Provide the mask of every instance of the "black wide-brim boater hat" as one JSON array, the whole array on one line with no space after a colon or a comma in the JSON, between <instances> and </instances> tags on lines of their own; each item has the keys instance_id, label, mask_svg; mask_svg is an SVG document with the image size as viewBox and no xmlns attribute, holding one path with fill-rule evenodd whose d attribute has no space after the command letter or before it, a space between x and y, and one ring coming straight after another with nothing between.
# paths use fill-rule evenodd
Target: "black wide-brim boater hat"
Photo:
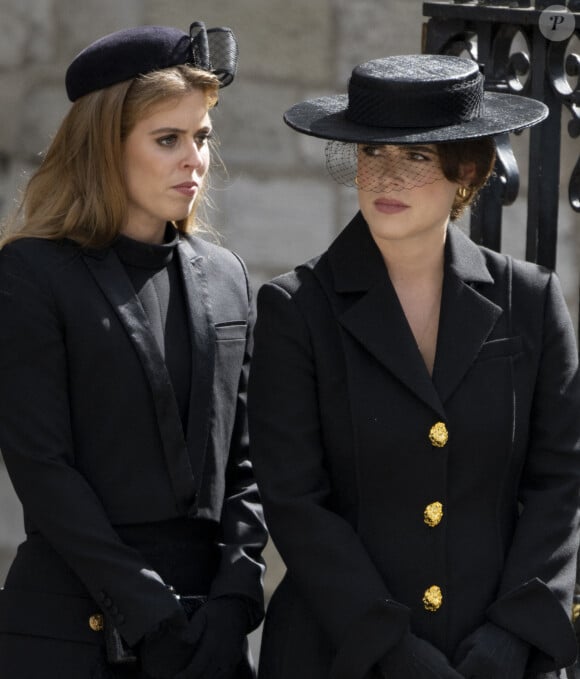
<instances>
[{"instance_id":1,"label":"black wide-brim boater hat","mask_svg":"<svg viewBox=\"0 0 580 679\"><path fill-rule=\"evenodd\" d=\"M284 119L289 126L302 133L329 140L359 143L386 144L415 144L465 140L518 130L534 125L547 117L549 110L542 102L518 95L484 92L484 79L475 62L455 56L422 54L395 56L369 61L358 66L352 71L347 95L327 96L298 103L285 112Z\"/></svg>"},{"instance_id":2,"label":"black wide-brim boater hat","mask_svg":"<svg viewBox=\"0 0 580 679\"><path fill-rule=\"evenodd\" d=\"M219 78L221 88L229 85L235 77L238 57L237 41L231 28L223 27L206 29L203 22L193 22L188 34L176 28L163 26L142 26L118 31L96 40L77 55L67 69L65 81L68 98L73 102L91 92L158 70L185 64L213 73Z\"/></svg>"}]
</instances>

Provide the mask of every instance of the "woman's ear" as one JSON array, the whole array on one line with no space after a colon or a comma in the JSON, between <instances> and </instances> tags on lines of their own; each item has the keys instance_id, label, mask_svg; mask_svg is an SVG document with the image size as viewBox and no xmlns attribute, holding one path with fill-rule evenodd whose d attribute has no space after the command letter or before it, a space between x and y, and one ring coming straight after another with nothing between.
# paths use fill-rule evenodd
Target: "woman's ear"
<instances>
[{"instance_id":1,"label":"woman's ear","mask_svg":"<svg viewBox=\"0 0 580 679\"><path fill-rule=\"evenodd\" d=\"M464 186L470 186L475 183L476 175L476 166L475 162L467 162L461 164L459 175L458 182Z\"/></svg>"}]
</instances>

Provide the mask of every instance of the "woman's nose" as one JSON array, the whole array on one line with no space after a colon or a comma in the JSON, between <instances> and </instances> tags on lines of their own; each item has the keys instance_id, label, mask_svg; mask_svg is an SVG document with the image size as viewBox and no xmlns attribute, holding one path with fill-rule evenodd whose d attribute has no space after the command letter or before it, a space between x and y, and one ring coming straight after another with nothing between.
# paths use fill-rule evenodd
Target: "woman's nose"
<instances>
[{"instance_id":1,"label":"woman's nose","mask_svg":"<svg viewBox=\"0 0 580 679\"><path fill-rule=\"evenodd\" d=\"M381 177L387 177L394 180L399 179L405 171L405 162L398 153L391 151L384 154L381 170Z\"/></svg>"},{"instance_id":2,"label":"woman's nose","mask_svg":"<svg viewBox=\"0 0 580 679\"><path fill-rule=\"evenodd\" d=\"M385 158L377 178L383 187L387 186L391 188L399 188L405 186L406 169L401 159L393 155Z\"/></svg>"},{"instance_id":3,"label":"woman's nose","mask_svg":"<svg viewBox=\"0 0 580 679\"><path fill-rule=\"evenodd\" d=\"M195 141L190 144L187 150L186 156L184 158L184 164L189 167L198 168L204 166L204 157L201 150Z\"/></svg>"}]
</instances>

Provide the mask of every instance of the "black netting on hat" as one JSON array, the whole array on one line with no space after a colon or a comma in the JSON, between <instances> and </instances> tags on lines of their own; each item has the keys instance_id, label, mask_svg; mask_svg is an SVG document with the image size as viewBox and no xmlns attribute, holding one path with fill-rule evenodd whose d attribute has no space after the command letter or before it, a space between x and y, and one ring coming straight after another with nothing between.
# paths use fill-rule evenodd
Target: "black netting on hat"
<instances>
[{"instance_id":1,"label":"black netting on hat","mask_svg":"<svg viewBox=\"0 0 580 679\"><path fill-rule=\"evenodd\" d=\"M433 145L384 145L348 143L330 140L325 147L326 166L329 173L336 182L346 186L355 186L359 189L378 193L411 189L426 185L444 178L444 176L436 149Z\"/></svg>"},{"instance_id":2,"label":"black netting on hat","mask_svg":"<svg viewBox=\"0 0 580 679\"><path fill-rule=\"evenodd\" d=\"M222 87L229 85L233 80L236 72L238 59L238 45L232 30L228 28L212 28L207 30L207 37L209 49L210 65L210 69L219 79Z\"/></svg>"},{"instance_id":3,"label":"black netting on hat","mask_svg":"<svg viewBox=\"0 0 580 679\"><path fill-rule=\"evenodd\" d=\"M191 63L197 67L215 74L220 82L220 87L225 87L233 81L236 73L238 57L238 45L232 30L228 28L211 28L206 30L203 22L195 22L190 25Z\"/></svg>"},{"instance_id":4,"label":"black netting on hat","mask_svg":"<svg viewBox=\"0 0 580 679\"><path fill-rule=\"evenodd\" d=\"M336 141L328 141L325 146L326 167L330 175L336 182L345 186L355 186L357 179L357 151L358 145L354 143L348 143Z\"/></svg>"}]
</instances>

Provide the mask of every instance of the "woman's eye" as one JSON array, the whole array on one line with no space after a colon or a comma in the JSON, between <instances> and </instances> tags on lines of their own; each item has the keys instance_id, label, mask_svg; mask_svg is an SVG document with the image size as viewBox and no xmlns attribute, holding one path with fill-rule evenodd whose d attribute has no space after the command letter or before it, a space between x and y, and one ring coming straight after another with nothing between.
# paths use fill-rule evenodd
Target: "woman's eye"
<instances>
[{"instance_id":1,"label":"woman's eye","mask_svg":"<svg viewBox=\"0 0 580 679\"><path fill-rule=\"evenodd\" d=\"M198 147L202 147L211 137L211 133L207 132L209 133L203 133L196 135L195 140Z\"/></svg>"},{"instance_id":2,"label":"woman's eye","mask_svg":"<svg viewBox=\"0 0 580 679\"><path fill-rule=\"evenodd\" d=\"M173 135L169 135L158 138L157 141L158 144L164 147L170 147L174 146L177 142L177 135L171 134Z\"/></svg>"},{"instance_id":3,"label":"woman's eye","mask_svg":"<svg viewBox=\"0 0 580 679\"><path fill-rule=\"evenodd\" d=\"M418 161L428 161L432 159L427 155L421 152L414 151L410 151L408 154L408 158L411 160Z\"/></svg>"},{"instance_id":4,"label":"woman's eye","mask_svg":"<svg viewBox=\"0 0 580 679\"><path fill-rule=\"evenodd\" d=\"M362 150L364 154L370 157L377 157L381 155L381 151L380 147L376 146L363 146Z\"/></svg>"}]
</instances>

